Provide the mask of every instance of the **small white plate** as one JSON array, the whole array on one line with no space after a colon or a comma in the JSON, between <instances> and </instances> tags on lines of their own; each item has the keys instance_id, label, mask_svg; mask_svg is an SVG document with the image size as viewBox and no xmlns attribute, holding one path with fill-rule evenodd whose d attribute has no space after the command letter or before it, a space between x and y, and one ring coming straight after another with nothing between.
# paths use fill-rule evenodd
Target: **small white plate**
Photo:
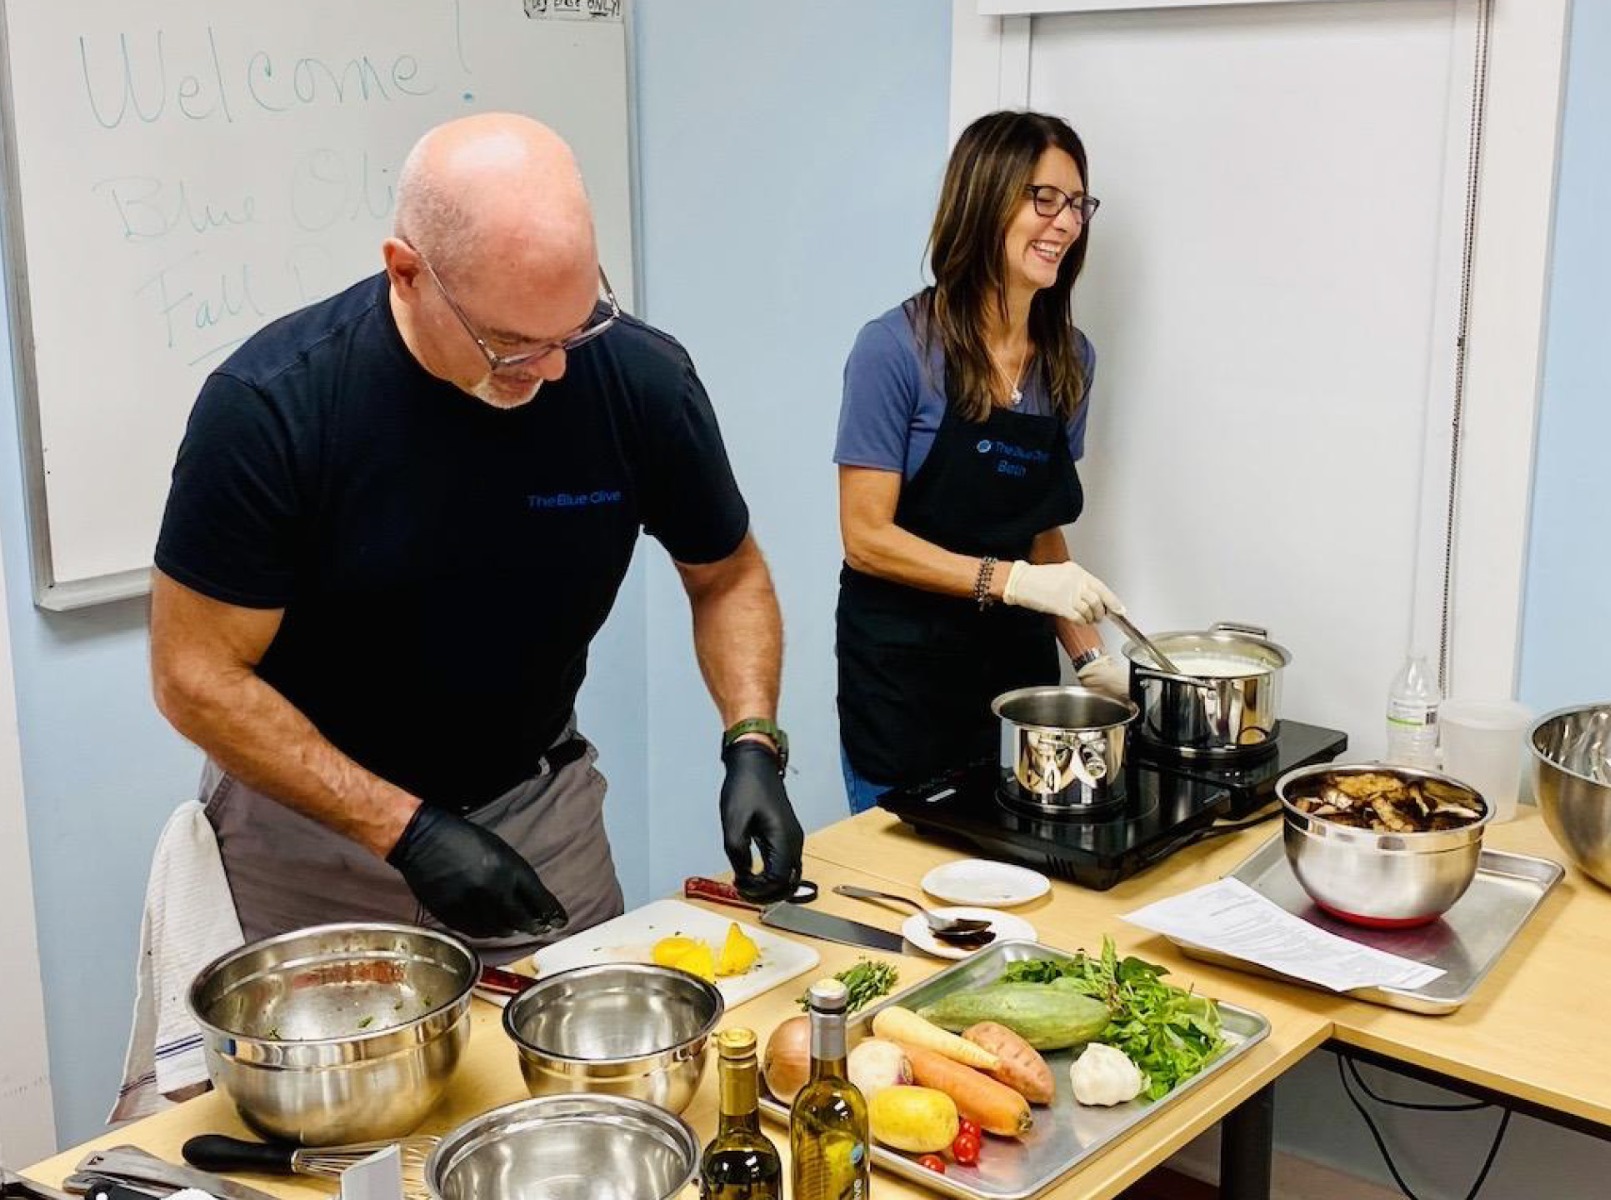
<instances>
[{"instance_id":1,"label":"small white plate","mask_svg":"<svg viewBox=\"0 0 1611 1200\"><path fill-rule=\"evenodd\" d=\"M921 881L922 890L952 904L967 904L991 907L1010 907L1026 903L1045 894L1050 888L1049 880L1044 875L1024 867L978 859L966 859L945 864L928 872Z\"/></svg>"},{"instance_id":2,"label":"small white plate","mask_svg":"<svg viewBox=\"0 0 1611 1200\"><path fill-rule=\"evenodd\" d=\"M1037 934L1033 926L1019 917L991 909L957 906L933 908L929 910L941 916L987 920L996 937L987 947L1000 941L1021 939L1036 940ZM946 944L935 938L922 914L915 914L904 922L901 931L907 941L934 956L950 959L964 959L975 951Z\"/></svg>"}]
</instances>

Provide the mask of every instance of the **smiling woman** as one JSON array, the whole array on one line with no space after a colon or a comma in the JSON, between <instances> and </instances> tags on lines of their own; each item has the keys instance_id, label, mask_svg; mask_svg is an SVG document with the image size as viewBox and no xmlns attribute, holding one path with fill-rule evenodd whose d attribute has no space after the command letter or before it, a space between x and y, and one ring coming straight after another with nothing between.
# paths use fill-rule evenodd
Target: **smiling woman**
<instances>
[{"instance_id":1,"label":"smiling woman","mask_svg":"<svg viewBox=\"0 0 1611 1200\"><path fill-rule=\"evenodd\" d=\"M869 806L881 789L919 780L992 754L997 731L989 705L1002 692L1058 680L1057 640L1080 662L1082 683L1117 690L1116 676L1089 626L1118 604L1106 586L1071 561L1061 528L1079 517L1084 497L1076 465L1083 453L1093 350L1071 321L1071 302L1098 202L1087 190L1088 162L1080 137L1061 119L1036 113L1002 112L982 117L963 132L951 156L929 242L935 284L864 327L847 363L837 448L845 557L838 608L839 709L846 781L853 811Z\"/></svg>"}]
</instances>

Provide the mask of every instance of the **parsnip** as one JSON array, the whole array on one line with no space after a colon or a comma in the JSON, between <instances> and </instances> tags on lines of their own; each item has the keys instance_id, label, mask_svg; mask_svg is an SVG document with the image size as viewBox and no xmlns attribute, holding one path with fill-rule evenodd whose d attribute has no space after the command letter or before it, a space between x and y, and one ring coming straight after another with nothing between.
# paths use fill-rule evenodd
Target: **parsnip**
<instances>
[{"instance_id":1,"label":"parsnip","mask_svg":"<svg viewBox=\"0 0 1611 1200\"><path fill-rule=\"evenodd\" d=\"M931 1050L959 1063L987 1071L997 1070L1001 1064L998 1056L952 1033L946 1031L906 1008L890 1005L879 1010L873 1017L873 1031L878 1037Z\"/></svg>"}]
</instances>

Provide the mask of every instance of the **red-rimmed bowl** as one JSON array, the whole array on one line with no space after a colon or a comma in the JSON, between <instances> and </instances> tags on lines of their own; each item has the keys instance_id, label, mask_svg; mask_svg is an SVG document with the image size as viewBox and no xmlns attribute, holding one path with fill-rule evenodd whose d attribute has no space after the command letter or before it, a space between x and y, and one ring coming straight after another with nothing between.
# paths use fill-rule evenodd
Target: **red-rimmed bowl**
<instances>
[{"instance_id":1,"label":"red-rimmed bowl","mask_svg":"<svg viewBox=\"0 0 1611 1200\"><path fill-rule=\"evenodd\" d=\"M1469 888L1478 867L1484 830L1492 819L1493 809L1475 790L1453 778L1432 771L1374 763L1324 764L1297 769L1281 777L1275 789L1283 807L1283 839L1288 860L1298 881L1321 910L1356 925L1385 929L1408 928L1433 922L1455 904ZM1304 811L1294 803L1294 796L1314 787L1317 775L1388 774L1403 781L1432 780L1461 793L1481 815L1470 823L1451 829L1420 832L1381 832L1342 824Z\"/></svg>"}]
</instances>

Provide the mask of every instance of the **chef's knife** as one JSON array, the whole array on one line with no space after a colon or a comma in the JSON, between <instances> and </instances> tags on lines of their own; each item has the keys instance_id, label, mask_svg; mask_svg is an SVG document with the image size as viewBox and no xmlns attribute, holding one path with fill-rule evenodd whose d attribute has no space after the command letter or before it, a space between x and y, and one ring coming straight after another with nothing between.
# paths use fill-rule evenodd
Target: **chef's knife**
<instances>
[{"instance_id":1,"label":"chef's knife","mask_svg":"<svg viewBox=\"0 0 1611 1200\"><path fill-rule=\"evenodd\" d=\"M787 901L761 906L742 900L729 884L700 877L689 877L684 884L685 898L704 900L759 911L761 924L793 933L891 953L903 953L905 942L901 934L818 911Z\"/></svg>"}]
</instances>

